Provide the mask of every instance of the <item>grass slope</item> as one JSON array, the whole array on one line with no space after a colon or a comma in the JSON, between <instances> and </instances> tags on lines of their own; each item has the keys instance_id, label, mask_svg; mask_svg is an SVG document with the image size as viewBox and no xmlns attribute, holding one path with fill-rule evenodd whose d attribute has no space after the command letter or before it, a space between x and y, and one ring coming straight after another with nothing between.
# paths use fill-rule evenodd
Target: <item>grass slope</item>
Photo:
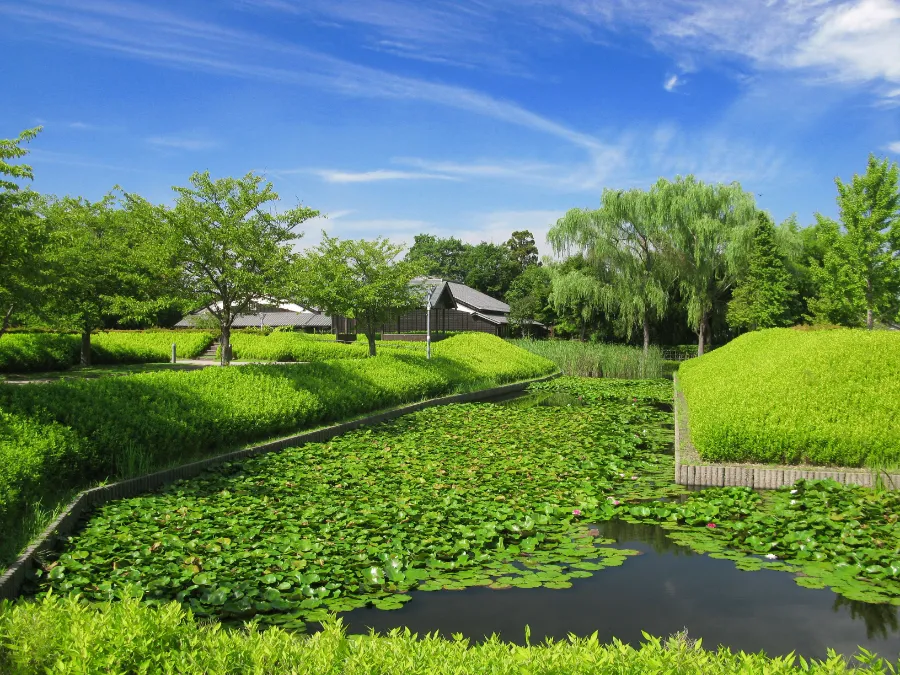
<instances>
[{"instance_id":1,"label":"grass slope","mask_svg":"<svg viewBox=\"0 0 900 675\"><path fill-rule=\"evenodd\" d=\"M900 465L900 333L887 331L841 330L802 331L793 329L772 329L747 334L701 358L683 363L678 376L688 404L692 442L704 459L718 461L884 467Z\"/></svg>"},{"instance_id":2,"label":"grass slope","mask_svg":"<svg viewBox=\"0 0 900 675\"><path fill-rule=\"evenodd\" d=\"M0 565L9 561L24 544L35 519L46 522L46 515L38 515L79 489L101 480L129 476L221 452L228 448L361 413L460 390L470 390L550 374L556 367L550 362L486 334L466 334L443 341L441 355L427 362L422 355L397 351L371 359L330 361L296 366L246 366L183 372L156 372L123 377L60 381L47 384L0 385L0 532Z\"/></svg>"},{"instance_id":3,"label":"grass slope","mask_svg":"<svg viewBox=\"0 0 900 675\"><path fill-rule=\"evenodd\" d=\"M92 334L92 360L98 364L147 363L170 361L171 353L171 344L176 343L176 354L178 358L194 358L202 353L213 341L213 334L206 332L178 331L111 331ZM0 337L0 372L25 372L65 370L79 362L81 337L73 334L35 333L13 333Z\"/></svg>"},{"instance_id":4,"label":"grass slope","mask_svg":"<svg viewBox=\"0 0 900 675\"><path fill-rule=\"evenodd\" d=\"M169 673L213 675L257 673L360 675L429 675L479 673L544 675L570 673L614 673L621 675L680 674L783 675L799 673L839 675L857 671L840 656L831 655L826 661L801 662L793 656L769 658L763 654L733 653L724 648L710 652L682 635L663 640L647 637L647 641L636 648L617 642L603 646L593 637L529 646L510 645L494 638L473 646L466 640L446 640L432 634L421 638L407 631L387 635L346 636L340 622L330 621L322 632L307 638L279 629L223 630L220 625L200 624L176 603L154 609L133 598L95 606L53 597L37 603L0 606L0 671L13 675L112 673ZM894 673L893 664L862 654L856 658L868 665L865 673Z\"/></svg>"}]
</instances>

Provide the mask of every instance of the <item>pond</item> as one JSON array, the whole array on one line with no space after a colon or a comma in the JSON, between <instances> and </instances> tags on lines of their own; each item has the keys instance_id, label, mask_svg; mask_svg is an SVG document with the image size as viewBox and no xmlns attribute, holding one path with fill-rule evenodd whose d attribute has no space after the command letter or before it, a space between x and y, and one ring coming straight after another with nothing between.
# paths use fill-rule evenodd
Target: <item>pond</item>
<instances>
[{"instance_id":1,"label":"pond","mask_svg":"<svg viewBox=\"0 0 900 675\"><path fill-rule=\"evenodd\" d=\"M236 626L250 618L294 630L314 629L329 612L339 612L354 633L405 626L420 634L433 631L479 640L494 633L509 641L523 642L529 625L532 643L573 634L640 643L643 631L661 637L685 630L710 648L722 644L736 650L823 657L828 646L850 656L860 645L894 659L899 653L900 564L892 559L900 549L900 500L838 486L811 485L762 496L746 489L690 491L673 483L671 383L562 379L503 401L432 408L383 425L218 468L155 493L108 504L93 512L57 559L38 573L30 592L81 593L87 600L103 600L138 589L149 602L181 601L200 616Z\"/></svg>"},{"instance_id":2,"label":"pond","mask_svg":"<svg viewBox=\"0 0 900 675\"><path fill-rule=\"evenodd\" d=\"M770 655L785 655L792 651L805 657L824 658L829 647L850 657L862 646L890 658L900 654L900 630L897 606L848 601L828 589L801 589L788 574L773 570L739 571L732 561L712 559L671 542L660 527L610 521L596 525L603 536L616 539L618 546L641 551L641 555L629 557L624 565L604 570L588 578L574 580L571 589L553 590L544 588L495 590L479 588L431 593L412 592L414 599L398 611L386 612L366 607L342 615L349 632L366 633L370 628L380 632L405 626L420 634L437 631L447 637L458 633L476 642L495 632L508 642L524 644L525 627L529 626L532 645L546 638L563 639L570 633L585 637L597 631L601 643L615 638L637 646L642 640L642 631L663 637L686 629L690 639L701 638L708 649L724 644L733 650L764 651Z\"/></svg>"}]
</instances>

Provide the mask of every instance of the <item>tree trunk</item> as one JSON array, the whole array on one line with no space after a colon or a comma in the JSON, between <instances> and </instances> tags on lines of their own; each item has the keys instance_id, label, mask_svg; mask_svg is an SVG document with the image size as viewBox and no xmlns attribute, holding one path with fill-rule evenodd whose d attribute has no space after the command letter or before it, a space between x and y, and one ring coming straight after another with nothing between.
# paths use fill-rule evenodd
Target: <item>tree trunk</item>
<instances>
[{"instance_id":1,"label":"tree trunk","mask_svg":"<svg viewBox=\"0 0 900 675\"><path fill-rule=\"evenodd\" d=\"M8 329L11 317L14 307L14 305L10 305L8 309L5 314L2 324L0 327L0 338L4 335Z\"/></svg>"},{"instance_id":2,"label":"tree trunk","mask_svg":"<svg viewBox=\"0 0 900 675\"><path fill-rule=\"evenodd\" d=\"M373 357L376 356L376 348L375 333L373 329L368 329L366 332L366 336L368 341L369 357Z\"/></svg>"},{"instance_id":3,"label":"tree trunk","mask_svg":"<svg viewBox=\"0 0 900 675\"><path fill-rule=\"evenodd\" d=\"M649 319L645 316L643 319L643 353L645 358L647 358L649 353L650 337L650 330Z\"/></svg>"},{"instance_id":4,"label":"tree trunk","mask_svg":"<svg viewBox=\"0 0 900 675\"><path fill-rule=\"evenodd\" d=\"M81 337L81 345L80 362L81 366L91 366L91 334L90 330L83 330Z\"/></svg>"},{"instance_id":5,"label":"tree trunk","mask_svg":"<svg viewBox=\"0 0 900 675\"><path fill-rule=\"evenodd\" d=\"M221 329L220 346L220 365L225 366L229 365L231 358L230 331L230 326L223 325Z\"/></svg>"},{"instance_id":6,"label":"tree trunk","mask_svg":"<svg viewBox=\"0 0 900 675\"><path fill-rule=\"evenodd\" d=\"M866 297L867 311L866 324L868 329L871 330L874 328L874 317L872 295L872 283L870 279L866 279Z\"/></svg>"},{"instance_id":7,"label":"tree trunk","mask_svg":"<svg viewBox=\"0 0 900 675\"><path fill-rule=\"evenodd\" d=\"M704 350L707 326L707 315L705 312L701 317L699 325L698 344L698 358L704 354Z\"/></svg>"},{"instance_id":8,"label":"tree trunk","mask_svg":"<svg viewBox=\"0 0 900 675\"><path fill-rule=\"evenodd\" d=\"M868 329L871 330L874 328L874 314L872 309L868 307L867 311L867 315L866 324Z\"/></svg>"}]
</instances>

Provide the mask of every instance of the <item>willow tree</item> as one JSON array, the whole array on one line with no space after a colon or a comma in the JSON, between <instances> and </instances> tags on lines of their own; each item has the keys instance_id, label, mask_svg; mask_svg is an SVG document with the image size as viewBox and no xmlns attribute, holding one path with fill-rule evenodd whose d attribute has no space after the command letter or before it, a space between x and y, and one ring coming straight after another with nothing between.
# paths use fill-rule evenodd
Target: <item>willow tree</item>
<instances>
[{"instance_id":1,"label":"willow tree","mask_svg":"<svg viewBox=\"0 0 900 675\"><path fill-rule=\"evenodd\" d=\"M558 315L574 315L581 324L580 338L584 342L587 326L592 324L596 318L606 305L606 295L605 284L596 276L582 269L575 269L565 270L555 267L550 269L551 287L549 302Z\"/></svg>"},{"instance_id":2,"label":"willow tree","mask_svg":"<svg viewBox=\"0 0 900 675\"><path fill-rule=\"evenodd\" d=\"M662 216L664 212L653 193L637 189L625 191L604 189L600 208L595 210L572 209L549 231L548 238L557 253L574 251L582 252L590 262L595 276L606 281L599 289L603 308L614 316L619 327L629 339L636 327L642 329L644 354L649 351L651 321L664 316L669 296L668 290L673 280L672 268L666 255L666 232Z\"/></svg>"},{"instance_id":3,"label":"willow tree","mask_svg":"<svg viewBox=\"0 0 900 675\"><path fill-rule=\"evenodd\" d=\"M659 209L658 215L664 223L666 256L675 268L681 295L685 302L690 326L698 334L698 355L702 355L710 329L710 318L725 302L737 279L738 273L745 265L756 220L756 209L752 195L744 191L738 183L724 184L705 184L692 176L678 177L671 182L661 178L651 189L652 199Z\"/></svg>"}]
</instances>

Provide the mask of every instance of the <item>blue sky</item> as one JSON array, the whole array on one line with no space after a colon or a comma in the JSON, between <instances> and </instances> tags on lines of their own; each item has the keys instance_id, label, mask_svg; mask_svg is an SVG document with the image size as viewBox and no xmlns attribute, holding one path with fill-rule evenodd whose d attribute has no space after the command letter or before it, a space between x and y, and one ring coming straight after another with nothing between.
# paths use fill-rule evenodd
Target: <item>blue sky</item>
<instances>
[{"instance_id":1,"label":"blue sky","mask_svg":"<svg viewBox=\"0 0 900 675\"><path fill-rule=\"evenodd\" d=\"M544 254L546 229L571 206L597 206L602 188L647 187L659 177L693 173L706 181L740 181L778 221L795 212L803 225L812 222L815 211L835 216L833 178L863 170L869 151L900 161L900 0L669 0L190 0L140 3L123 0L0 0L0 63L4 63L0 138L42 123L45 131L31 144L36 190L98 198L115 185L165 203L193 171L209 169L214 176L264 172L289 207L300 201L330 216L307 224L303 244L315 243L322 228L339 237L387 237L408 242L419 232L502 243L513 229L532 229Z\"/></svg>"}]
</instances>

